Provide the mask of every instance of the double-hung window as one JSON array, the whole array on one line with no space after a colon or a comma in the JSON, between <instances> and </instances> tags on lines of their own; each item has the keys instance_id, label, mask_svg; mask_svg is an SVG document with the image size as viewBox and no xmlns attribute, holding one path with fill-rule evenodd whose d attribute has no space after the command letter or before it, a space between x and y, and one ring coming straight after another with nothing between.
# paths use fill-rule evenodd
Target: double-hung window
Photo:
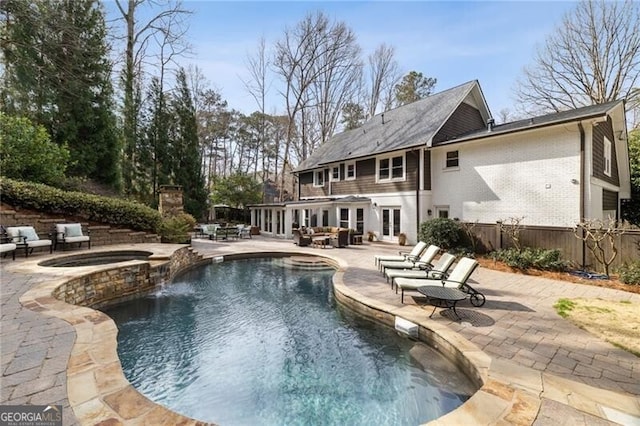
<instances>
[{"instance_id":1,"label":"double-hung window","mask_svg":"<svg viewBox=\"0 0 640 426\"><path fill-rule=\"evenodd\" d=\"M609 141L605 136L604 140L603 153L603 160L604 162L603 167L603 171L606 176L611 176L611 169L612 145L610 139Z\"/></svg>"},{"instance_id":2,"label":"double-hung window","mask_svg":"<svg viewBox=\"0 0 640 426\"><path fill-rule=\"evenodd\" d=\"M455 151L450 151L446 152L446 168L457 168L459 165L459 154L457 150Z\"/></svg>"},{"instance_id":3,"label":"double-hung window","mask_svg":"<svg viewBox=\"0 0 640 426\"><path fill-rule=\"evenodd\" d=\"M336 166L338 165L331 167L331 176L330 174L331 181L340 181L340 166Z\"/></svg>"},{"instance_id":4,"label":"double-hung window","mask_svg":"<svg viewBox=\"0 0 640 426\"><path fill-rule=\"evenodd\" d=\"M324 170L314 171L314 186L319 187L325 186L324 185Z\"/></svg>"},{"instance_id":5,"label":"double-hung window","mask_svg":"<svg viewBox=\"0 0 640 426\"><path fill-rule=\"evenodd\" d=\"M398 156L380 158L378 161L378 181L400 180L404 180L405 176L405 162L404 155L400 155Z\"/></svg>"},{"instance_id":6,"label":"double-hung window","mask_svg":"<svg viewBox=\"0 0 640 426\"><path fill-rule=\"evenodd\" d=\"M356 177L356 163L354 162L350 162L345 164L345 171L346 177L345 175L345 180L354 180Z\"/></svg>"}]
</instances>

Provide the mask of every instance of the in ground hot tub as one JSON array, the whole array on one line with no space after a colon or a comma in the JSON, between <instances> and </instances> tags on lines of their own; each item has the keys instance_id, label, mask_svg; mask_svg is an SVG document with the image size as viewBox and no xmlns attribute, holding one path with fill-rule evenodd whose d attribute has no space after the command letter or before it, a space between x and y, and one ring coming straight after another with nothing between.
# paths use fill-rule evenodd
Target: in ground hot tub
<instances>
[{"instance_id":1,"label":"in ground hot tub","mask_svg":"<svg viewBox=\"0 0 640 426\"><path fill-rule=\"evenodd\" d=\"M92 266L108 264L134 260L148 260L148 257L154 253L140 250L118 250L116 251L110 251L86 253L57 257L40 262L38 266L57 267L71 267Z\"/></svg>"}]
</instances>

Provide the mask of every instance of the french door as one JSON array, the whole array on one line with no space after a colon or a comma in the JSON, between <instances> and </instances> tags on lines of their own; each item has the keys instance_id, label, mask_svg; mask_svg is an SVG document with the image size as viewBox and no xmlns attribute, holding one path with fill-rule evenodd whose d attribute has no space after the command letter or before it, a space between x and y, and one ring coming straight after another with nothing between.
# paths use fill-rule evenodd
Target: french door
<instances>
[{"instance_id":1,"label":"french door","mask_svg":"<svg viewBox=\"0 0 640 426\"><path fill-rule=\"evenodd\" d=\"M401 222L400 224L401 211L399 207L397 208L382 208L382 238L385 240L391 240L396 238L401 231L400 230Z\"/></svg>"}]
</instances>

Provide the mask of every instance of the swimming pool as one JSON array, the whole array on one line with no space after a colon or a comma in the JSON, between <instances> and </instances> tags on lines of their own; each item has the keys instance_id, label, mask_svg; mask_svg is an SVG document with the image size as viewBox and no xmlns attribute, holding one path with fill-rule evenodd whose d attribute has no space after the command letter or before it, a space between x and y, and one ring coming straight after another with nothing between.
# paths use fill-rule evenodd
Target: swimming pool
<instances>
[{"instance_id":1,"label":"swimming pool","mask_svg":"<svg viewBox=\"0 0 640 426\"><path fill-rule=\"evenodd\" d=\"M253 259L227 262L195 268L182 275L154 295L104 310L119 325L118 350L125 375L136 388L151 399L185 415L223 425L246 424L418 424L438 417L458 407L476 390L471 382L449 362L428 346L397 335L393 330L361 318L335 304L331 289L332 271L303 271L290 268L280 259Z\"/></svg>"}]
</instances>

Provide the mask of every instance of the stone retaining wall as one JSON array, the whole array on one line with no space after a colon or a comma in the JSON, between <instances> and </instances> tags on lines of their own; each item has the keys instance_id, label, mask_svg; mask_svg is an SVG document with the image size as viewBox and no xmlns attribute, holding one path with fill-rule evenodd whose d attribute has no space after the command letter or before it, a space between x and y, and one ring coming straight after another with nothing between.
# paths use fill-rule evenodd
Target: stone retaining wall
<instances>
[{"instance_id":1,"label":"stone retaining wall","mask_svg":"<svg viewBox=\"0 0 640 426\"><path fill-rule=\"evenodd\" d=\"M168 259L151 259L147 261L130 261L136 263L112 267L69 280L55 289L52 294L56 298L70 304L95 308L99 308L143 296L154 290L164 282L168 281L179 272L196 264L202 260L202 256L196 253L189 247L183 247L176 251Z\"/></svg>"},{"instance_id":2,"label":"stone retaining wall","mask_svg":"<svg viewBox=\"0 0 640 426\"><path fill-rule=\"evenodd\" d=\"M129 229L117 228L107 225L90 225L89 223L80 221L84 229L90 230L91 242L92 246L98 246L133 243L153 243L160 242L160 238L158 235ZM0 210L0 225L5 226L16 226L25 225L34 227L40 238L53 238L55 235L47 236L53 232L56 224L65 223L79 223L71 218L49 216L41 213L28 213L11 210Z\"/></svg>"}]
</instances>

